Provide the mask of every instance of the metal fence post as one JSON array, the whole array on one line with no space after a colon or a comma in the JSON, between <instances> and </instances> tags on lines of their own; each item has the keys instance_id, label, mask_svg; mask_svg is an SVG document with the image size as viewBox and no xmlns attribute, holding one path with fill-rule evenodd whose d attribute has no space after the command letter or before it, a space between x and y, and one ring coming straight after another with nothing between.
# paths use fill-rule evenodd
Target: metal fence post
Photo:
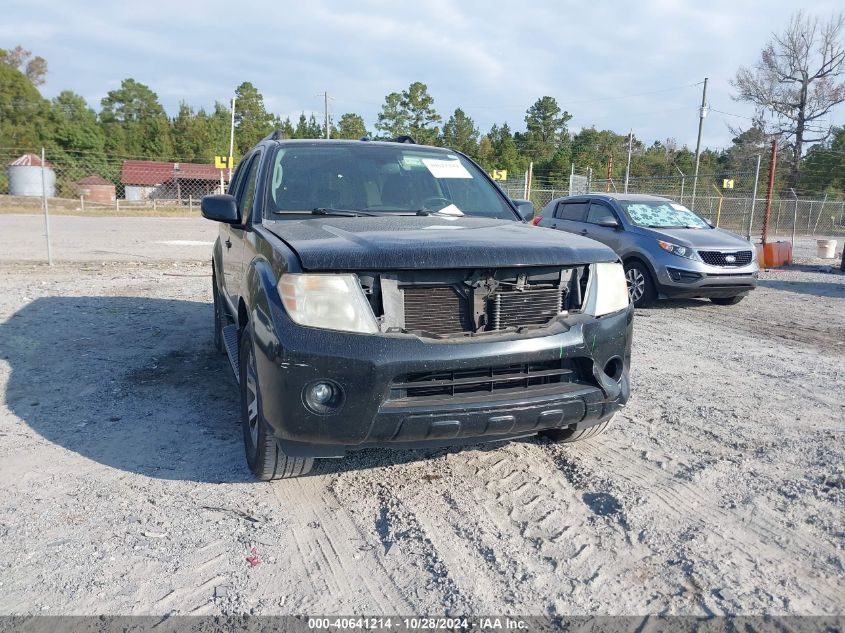
<instances>
[{"instance_id":1,"label":"metal fence post","mask_svg":"<svg viewBox=\"0 0 845 633\"><path fill-rule=\"evenodd\" d=\"M813 230L813 234L815 237L817 230L819 221L821 216L824 211L827 200L828 195L829 194L825 193L824 199L821 203L819 213L816 220Z\"/></svg>"},{"instance_id":2,"label":"metal fence post","mask_svg":"<svg viewBox=\"0 0 845 633\"><path fill-rule=\"evenodd\" d=\"M747 233L746 237L750 242L755 208L760 167L761 161L761 155L758 153L756 161L756 166L754 183L751 204L751 210Z\"/></svg>"},{"instance_id":3,"label":"metal fence post","mask_svg":"<svg viewBox=\"0 0 845 633\"><path fill-rule=\"evenodd\" d=\"M798 198L794 188L790 188L790 190L795 199L794 206L794 212L792 232L792 241L791 243L794 250L795 240L797 222L798 208Z\"/></svg>"},{"instance_id":4,"label":"metal fence post","mask_svg":"<svg viewBox=\"0 0 845 633\"><path fill-rule=\"evenodd\" d=\"M41 149L41 174L42 196L42 206L44 215L46 244L47 250L48 265L53 266L51 245L50 228L46 183L45 164L45 151L43 147Z\"/></svg>"}]
</instances>

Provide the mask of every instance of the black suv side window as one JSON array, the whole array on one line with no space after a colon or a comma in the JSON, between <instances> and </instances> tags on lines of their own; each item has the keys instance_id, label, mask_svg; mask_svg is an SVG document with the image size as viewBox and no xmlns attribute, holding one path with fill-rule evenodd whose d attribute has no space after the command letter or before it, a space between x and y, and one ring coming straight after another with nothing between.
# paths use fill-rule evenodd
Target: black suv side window
<instances>
[{"instance_id":1,"label":"black suv side window","mask_svg":"<svg viewBox=\"0 0 845 633\"><path fill-rule=\"evenodd\" d=\"M558 205L555 215L558 219L583 222L586 212L587 206L587 202L563 202Z\"/></svg>"},{"instance_id":2,"label":"black suv side window","mask_svg":"<svg viewBox=\"0 0 845 633\"><path fill-rule=\"evenodd\" d=\"M616 218L613 212L609 207L602 203L593 201L590 206L586 221L589 223L598 224L603 220L612 219L610 220L615 220Z\"/></svg>"},{"instance_id":3,"label":"black suv side window","mask_svg":"<svg viewBox=\"0 0 845 633\"><path fill-rule=\"evenodd\" d=\"M244 183L239 195L237 196L238 202L238 207L241 212L244 224L251 216L253 203L254 203L258 170L260 161L260 154L256 153L252 157L244 177Z\"/></svg>"}]
</instances>

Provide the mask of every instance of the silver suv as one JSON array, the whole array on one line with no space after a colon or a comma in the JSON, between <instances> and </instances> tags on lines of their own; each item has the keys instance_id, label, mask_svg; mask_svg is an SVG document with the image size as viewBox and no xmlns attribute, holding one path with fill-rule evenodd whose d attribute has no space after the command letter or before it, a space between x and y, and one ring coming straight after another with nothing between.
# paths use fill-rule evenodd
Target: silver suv
<instances>
[{"instance_id":1,"label":"silver suv","mask_svg":"<svg viewBox=\"0 0 845 633\"><path fill-rule=\"evenodd\" d=\"M705 297L720 305L735 305L751 290L756 287L758 272L755 247L742 237L725 230L716 228L687 208L669 199L655 196L630 194L593 193L551 200L534 223L538 226L557 229L589 237L605 244L614 249L623 261L631 300L636 306L643 306L659 298L682 298Z\"/></svg>"}]
</instances>

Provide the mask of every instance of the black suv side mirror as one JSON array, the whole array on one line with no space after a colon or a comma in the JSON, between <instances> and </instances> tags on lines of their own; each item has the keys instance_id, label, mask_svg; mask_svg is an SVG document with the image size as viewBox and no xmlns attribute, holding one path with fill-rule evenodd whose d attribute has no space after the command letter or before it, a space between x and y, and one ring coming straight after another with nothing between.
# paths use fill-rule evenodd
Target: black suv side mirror
<instances>
[{"instance_id":1,"label":"black suv side mirror","mask_svg":"<svg viewBox=\"0 0 845 633\"><path fill-rule=\"evenodd\" d=\"M211 220L231 224L240 222L240 214L237 207L237 202L234 196L226 194L215 194L204 196L201 201L201 213L204 218Z\"/></svg>"},{"instance_id":2,"label":"black suv side mirror","mask_svg":"<svg viewBox=\"0 0 845 633\"><path fill-rule=\"evenodd\" d=\"M619 222L614 218L604 218L598 222L598 225L603 227L616 229L620 228Z\"/></svg>"},{"instance_id":3,"label":"black suv side mirror","mask_svg":"<svg viewBox=\"0 0 845 633\"><path fill-rule=\"evenodd\" d=\"M534 216L534 206L532 202L528 200L515 200L512 201L516 208L517 212L524 221L531 221Z\"/></svg>"}]
</instances>

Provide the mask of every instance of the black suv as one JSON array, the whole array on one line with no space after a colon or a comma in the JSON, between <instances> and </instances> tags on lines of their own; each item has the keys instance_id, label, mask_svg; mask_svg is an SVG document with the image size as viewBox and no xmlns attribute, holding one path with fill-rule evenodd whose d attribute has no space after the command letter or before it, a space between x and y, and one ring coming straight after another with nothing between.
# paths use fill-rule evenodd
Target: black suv
<instances>
[{"instance_id":1,"label":"black suv","mask_svg":"<svg viewBox=\"0 0 845 633\"><path fill-rule=\"evenodd\" d=\"M510 439L540 432L555 441L572 441L598 434L628 398L632 311L621 264L613 251L596 241L530 226L531 203L510 200L472 160L455 151L401 142L280 140L273 134L244 156L225 195L206 196L202 202L202 215L221 224L212 259L216 345L228 355L240 386L243 433L248 464L259 480L298 476L309 472L316 457L341 457L349 450L370 447L433 447Z\"/></svg>"}]
</instances>

